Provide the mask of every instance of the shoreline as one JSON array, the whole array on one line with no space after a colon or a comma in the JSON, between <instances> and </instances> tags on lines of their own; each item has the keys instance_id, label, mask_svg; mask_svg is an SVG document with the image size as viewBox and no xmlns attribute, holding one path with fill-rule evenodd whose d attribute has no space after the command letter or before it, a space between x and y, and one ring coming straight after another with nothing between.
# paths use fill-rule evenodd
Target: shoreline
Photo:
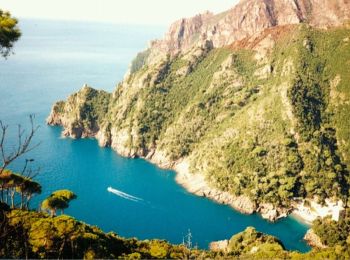
<instances>
[{"instance_id":1,"label":"shoreline","mask_svg":"<svg viewBox=\"0 0 350 260\"><path fill-rule=\"evenodd\" d=\"M203 197L210 199L220 204L228 205L237 211L243 214L251 214L255 213L257 209L257 205L255 203L251 202L249 198L244 196L235 197L227 192L224 192L210 186L206 181L204 176L200 174L194 174L190 173L189 168L189 164L186 159L185 159L180 162L175 164L173 168L176 174L175 179L176 182L183 187L190 193Z\"/></svg>"},{"instance_id":2,"label":"shoreline","mask_svg":"<svg viewBox=\"0 0 350 260\"><path fill-rule=\"evenodd\" d=\"M309 226L307 227L311 228L312 224L313 223L304 218L300 215L293 211L291 211L293 212L289 214L289 218L290 217L295 220L304 225Z\"/></svg>"},{"instance_id":3,"label":"shoreline","mask_svg":"<svg viewBox=\"0 0 350 260\"><path fill-rule=\"evenodd\" d=\"M313 221L319 217L323 218L329 215L333 220L338 221L341 213L344 209L342 201L333 202L329 199L326 199L326 205L321 205L314 200L306 199L299 199L295 198L292 202L291 208L284 210L275 209L272 205L268 204L255 205L248 197L242 196L235 197L227 192L224 192L210 186L206 181L204 176L198 173L193 175L189 170L189 162L185 159L183 159L179 162L175 162L173 167L170 167L176 172L175 181L189 192L195 195L208 198L220 204L229 205L235 210L243 214L252 214L256 213L260 214L263 219L273 222L277 221L282 218L289 216L304 225L311 227ZM309 203L310 207L305 206L305 202ZM158 166L158 163L150 161Z\"/></svg>"},{"instance_id":4,"label":"shoreline","mask_svg":"<svg viewBox=\"0 0 350 260\"><path fill-rule=\"evenodd\" d=\"M326 206L318 204L315 200L293 198L291 208L277 208L269 203L262 203L258 205L250 200L248 197L243 195L235 196L229 193L210 186L205 179L204 175L190 172L188 159L184 158L177 161L169 161L164 152L154 149L146 151L132 151L119 142L108 141L102 129L96 132L89 132L81 137L95 138L98 142L99 146L104 147L110 146L115 152L121 156L128 158L132 158L139 157L153 164L162 169L169 169L175 171L175 181L191 194L210 199L217 203L229 206L242 214L252 214L256 213L260 214L263 219L273 222L285 217L290 216L305 225L310 226L317 217L324 217L330 215L333 220L338 220L341 212L344 209L341 201L333 202L326 198ZM47 121L48 125L60 125L63 130L61 135L65 137L76 138L74 134L69 131L67 132L59 116L52 111L49 117ZM309 206L305 206L305 202L308 202Z\"/></svg>"}]
</instances>

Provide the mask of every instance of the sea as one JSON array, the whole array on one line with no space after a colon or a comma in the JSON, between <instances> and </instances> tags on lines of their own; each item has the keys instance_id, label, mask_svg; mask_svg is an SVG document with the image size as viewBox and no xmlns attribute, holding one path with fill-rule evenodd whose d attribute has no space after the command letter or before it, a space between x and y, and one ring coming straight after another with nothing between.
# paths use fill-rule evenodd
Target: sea
<instances>
[{"instance_id":1,"label":"sea","mask_svg":"<svg viewBox=\"0 0 350 260\"><path fill-rule=\"evenodd\" d=\"M193 245L206 250L211 241L226 239L250 226L280 239L287 249L305 252L311 250L302 239L309 226L291 217L286 218L275 223L270 223L256 214L252 215L241 214L229 207L189 193L175 182L175 171L163 170L142 159L129 159L121 157L110 148L101 148L94 139L73 140L61 137L61 127L46 126L45 121L54 102L65 99L71 94L79 90L84 84L111 92L122 79L133 57L148 46L150 40L162 37L167 29L163 26L152 26L45 20L20 19L19 25L23 35L13 48L14 53L6 59L0 58L0 121L9 126L6 137L6 145L8 152L16 147L18 123L24 129L29 130L29 115L35 115L34 123L39 127L32 144L39 146L13 163L10 168L18 172L22 169L26 159L35 159L29 164L32 170L39 173L35 178L43 187L42 193L34 198L31 204L32 209L38 209L41 201L57 189L69 189L77 193L77 199L71 202L65 213L79 220L99 227L106 232L112 231L124 237L136 237L140 239L163 239L179 244L191 232Z\"/></svg>"}]
</instances>

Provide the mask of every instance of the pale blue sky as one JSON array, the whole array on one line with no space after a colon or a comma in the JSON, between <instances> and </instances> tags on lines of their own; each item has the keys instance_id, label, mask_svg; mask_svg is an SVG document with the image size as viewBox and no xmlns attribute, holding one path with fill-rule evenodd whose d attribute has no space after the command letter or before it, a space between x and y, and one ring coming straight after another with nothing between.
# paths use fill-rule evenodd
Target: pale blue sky
<instances>
[{"instance_id":1,"label":"pale blue sky","mask_svg":"<svg viewBox=\"0 0 350 260\"><path fill-rule=\"evenodd\" d=\"M60 19L69 20L96 21L122 23L145 24L154 24L167 25L176 20L183 17L189 17L201 12L208 10L215 12L215 13L227 10L236 4L239 0L128 0L124 1L120 0L0 0L0 8L10 11L15 17L22 18Z\"/></svg>"}]
</instances>

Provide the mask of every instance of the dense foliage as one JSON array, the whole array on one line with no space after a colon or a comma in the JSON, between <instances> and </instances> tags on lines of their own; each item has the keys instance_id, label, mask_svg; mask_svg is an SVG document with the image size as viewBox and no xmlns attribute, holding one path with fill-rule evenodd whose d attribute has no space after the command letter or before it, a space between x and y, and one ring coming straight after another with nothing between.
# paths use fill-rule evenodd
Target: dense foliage
<instances>
[{"instance_id":1,"label":"dense foliage","mask_svg":"<svg viewBox=\"0 0 350 260\"><path fill-rule=\"evenodd\" d=\"M137 54L133 61L131 63L130 69L130 73L134 73L141 69L146 63L148 58L150 54L150 51L148 50L141 52Z\"/></svg>"},{"instance_id":2,"label":"dense foliage","mask_svg":"<svg viewBox=\"0 0 350 260\"><path fill-rule=\"evenodd\" d=\"M64 209L68 208L69 204L70 201L77 198L76 194L69 190L59 190L54 192L51 195L43 201L41 205L41 209L45 210L49 210L51 212L51 216L55 216L58 209L60 209L63 215Z\"/></svg>"},{"instance_id":3,"label":"dense foliage","mask_svg":"<svg viewBox=\"0 0 350 260\"><path fill-rule=\"evenodd\" d=\"M236 256L249 255L254 256L254 258L264 258L268 259L271 258L284 257L288 254L285 253L283 244L279 240L272 236L266 235L262 233L257 231L253 227L248 227L245 231L235 235L229 240L228 250L232 256Z\"/></svg>"},{"instance_id":4,"label":"dense foliage","mask_svg":"<svg viewBox=\"0 0 350 260\"><path fill-rule=\"evenodd\" d=\"M125 151L129 150L130 156L145 156L154 149L162 152L171 163L185 157L189 162L191 172L203 173L211 185L235 195L245 195L258 204L271 203L276 206L289 207L291 199L296 197L318 199L322 204L326 198L345 199L349 196L350 136L349 114L350 104L350 67L342 65L350 62L349 28L345 27L326 30L320 30L301 25L295 25L292 32L277 28L278 37L269 51L247 48L229 48L213 49L205 47L196 47L185 54L166 58L158 64L142 65L145 53L138 57L141 66L118 86L112 97L108 97L109 105L102 105L105 116L93 108L90 101L85 102L80 110L84 125L96 121L96 114L99 121L108 124L107 135L113 132L118 137L118 145ZM59 114L69 117L71 110L66 109Z\"/></svg>"},{"instance_id":5,"label":"dense foliage","mask_svg":"<svg viewBox=\"0 0 350 260\"><path fill-rule=\"evenodd\" d=\"M83 123L88 126L90 122L108 124L107 134L115 136L118 146L127 156L147 156L156 149L170 163L184 158L189 162L191 172L204 174L211 185L235 195L245 195L258 204L270 203L276 206L290 208L292 199L297 197L315 199L324 204L326 198L343 201L346 206L349 197L350 135L350 51L349 28L345 26L326 30L311 28L305 25L294 25L290 31L277 27L273 45L270 49L260 46L257 39L253 47L227 48L214 49L196 46L187 53L173 57L165 57L160 63L149 65L145 64L148 57L147 51L136 58L132 73L120 84L112 95L105 98L106 103L102 102L103 96L90 90L100 101L91 103L92 95L76 108L71 100L80 95L87 96L84 89L59 105L58 113L63 117L69 117L72 110L78 111ZM304 254L286 251L281 243L276 239L258 232L250 228L230 239L228 251L218 253L206 252L211 256L258 258L327 259L350 258L349 245L349 219L346 213L338 223L329 219L317 220L313 226L314 231L328 248ZM176 257L169 252L173 246L153 250L153 257ZM146 257L138 250L131 257ZM96 109L94 104L104 104Z\"/></svg>"},{"instance_id":6,"label":"dense foliage","mask_svg":"<svg viewBox=\"0 0 350 260\"><path fill-rule=\"evenodd\" d=\"M21 33L18 27L17 26L18 21L14 18L11 16L9 12L5 12L0 9L0 53L3 57L7 57L10 53L13 47L14 43L18 40L21 35Z\"/></svg>"},{"instance_id":7,"label":"dense foliage","mask_svg":"<svg viewBox=\"0 0 350 260\"><path fill-rule=\"evenodd\" d=\"M90 127L96 123L101 123L102 118L104 118L108 110L108 106L109 102L110 94L104 91L98 91L94 89L87 87L86 87L84 91L84 97L83 97L85 101L80 108L79 113L80 113L80 117L84 124L86 125L90 125Z\"/></svg>"},{"instance_id":8,"label":"dense foliage","mask_svg":"<svg viewBox=\"0 0 350 260\"><path fill-rule=\"evenodd\" d=\"M213 257L215 253L192 249L191 251L182 245L174 245L162 240L152 240L140 241L136 239L128 239L122 238L114 233L103 233L99 228L90 226L66 215L62 215L57 217L50 217L46 214L23 210L8 210L5 216L5 219L1 219L0 248L0 257L5 258L109 258L130 258L134 259L181 258L196 258Z\"/></svg>"},{"instance_id":9,"label":"dense foliage","mask_svg":"<svg viewBox=\"0 0 350 260\"><path fill-rule=\"evenodd\" d=\"M335 221L328 217L323 219L318 219L313 222L312 228L316 234L320 237L322 243L327 246L334 246L338 245L345 246L350 246L350 217L349 215L350 211L349 209L340 217L339 221Z\"/></svg>"},{"instance_id":10,"label":"dense foliage","mask_svg":"<svg viewBox=\"0 0 350 260\"><path fill-rule=\"evenodd\" d=\"M298 126L300 129L300 143L308 148L300 149L303 159L305 165L304 170L307 174L303 175L301 181L305 185L304 190L307 195L311 197L316 195L322 200L326 198L336 197L340 197L344 199L348 196L349 184L349 173L347 168L341 158L340 153L338 148L337 131L346 127L346 121L339 124L335 124L331 121L337 118L331 114L338 110L333 108L339 104L334 104L331 99L332 91L331 80L338 75L330 73L331 69L336 73L341 72L340 68L333 68L338 57L334 57L332 50L344 47L338 42L346 35L344 31L333 32L329 31L327 36L308 30L303 30L302 35L303 43L300 47L298 52L300 63L296 70L297 76L289 93L292 103L294 112L298 120ZM322 177L322 183L319 182Z\"/></svg>"},{"instance_id":11,"label":"dense foliage","mask_svg":"<svg viewBox=\"0 0 350 260\"><path fill-rule=\"evenodd\" d=\"M349 241L345 242L340 240L336 242L331 246L322 250L318 249L314 249L307 253L303 254L296 252L285 250L281 242L276 238L257 231L253 228L249 227L246 230L233 236L230 240L229 243L226 256L231 258L250 259L349 259L350 255ZM334 233L340 231L333 229ZM342 226L339 222L338 227ZM341 230L345 232L345 229Z\"/></svg>"},{"instance_id":12,"label":"dense foliage","mask_svg":"<svg viewBox=\"0 0 350 260\"><path fill-rule=\"evenodd\" d=\"M245 231L235 235L229 240L228 248L224 251L207 251L187 248L183 245L174 245L162 240L149 240L141 241L134 238L129 239L123 238L114 233L103 233L100 229L78 221L66 215L51 217L46 214L32 211L12 209L1 206L0 217L1 222L0 245L0 258L99 258L164 259L199 259L228 258L232 259L239 258L269 259L273 258L290 259L344 259L350 256L349 247L349 239L336 241L333 246L326 249L312 251L306 254L302 254L285 250L281 242L275 238L257 231L253 228L248 227Z\"/></svg>"},{"instance_id":13,"label":"dense foliage","mask_svg":"<svg viewBox=\"0 0 350 260\"><path fill-rule=\"evenodd\" d=\"M5 169L0 172L0 202L5 203L9 203L11 206L11 208L15 208L15 202L21 203L19 207L23 209L24 208L28 209L30 201L34 195L41 193L41 185L35 181L31 178L19 174L13 173L11 170Z\"/></svg>"}]
</instances>

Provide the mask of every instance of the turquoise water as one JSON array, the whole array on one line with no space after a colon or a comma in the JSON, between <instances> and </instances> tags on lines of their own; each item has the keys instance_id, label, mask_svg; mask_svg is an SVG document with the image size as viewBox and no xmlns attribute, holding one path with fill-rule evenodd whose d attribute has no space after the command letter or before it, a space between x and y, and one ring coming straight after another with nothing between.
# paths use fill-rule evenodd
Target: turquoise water
<instances>
[{"instance_id":1,"label":"turquoise water","mask_svg":"<svg viewBox=\"0 0 350 260\"><path fill-rule=\"evenodd\" d=\"M228 207L188 193L174 181L175 172L162 170L143 160L122 158L110 149L99 148L96 141L91 139L80 140L62 139L60 135L61 128L46 126L44 122L54 101L65 98L86 83L94 87L112 91L125 72L130 61L138 51L144 48L149 40L161 36L166 28L154 27L44 21L22 20L20 25L24 35L15 47L16 54L7 60L0 60L0 119L10 125L9 140L10 147L15 140L15 125L20 123L28 127L27 116L33 112L40 127L35 141L42 144L24 158L36 158L33 167L40 167L40 175L36 178L43 185L43 193L32 203L36 207L40 201L55 190L65 188L71 189L78 195L78 199L72 202L66 213L86 222L100 227L105 231L114 231L123 236L143 239L152 238L162 238L174 243L181 243L189 228L193 235L193 242L202 248L207 248L209 241L226 239L250 226L255 226L258 230L279 237L288 249L306 251L310 248L301 240L308 227L291 218L287 218L273 225L257 215L248 216L240 214ZM109 186L137 197L142 200L130 200L106 191ZM23 161L18 161L11 167L16 170L21 168Z\"/></svg>"}]
</instances>

